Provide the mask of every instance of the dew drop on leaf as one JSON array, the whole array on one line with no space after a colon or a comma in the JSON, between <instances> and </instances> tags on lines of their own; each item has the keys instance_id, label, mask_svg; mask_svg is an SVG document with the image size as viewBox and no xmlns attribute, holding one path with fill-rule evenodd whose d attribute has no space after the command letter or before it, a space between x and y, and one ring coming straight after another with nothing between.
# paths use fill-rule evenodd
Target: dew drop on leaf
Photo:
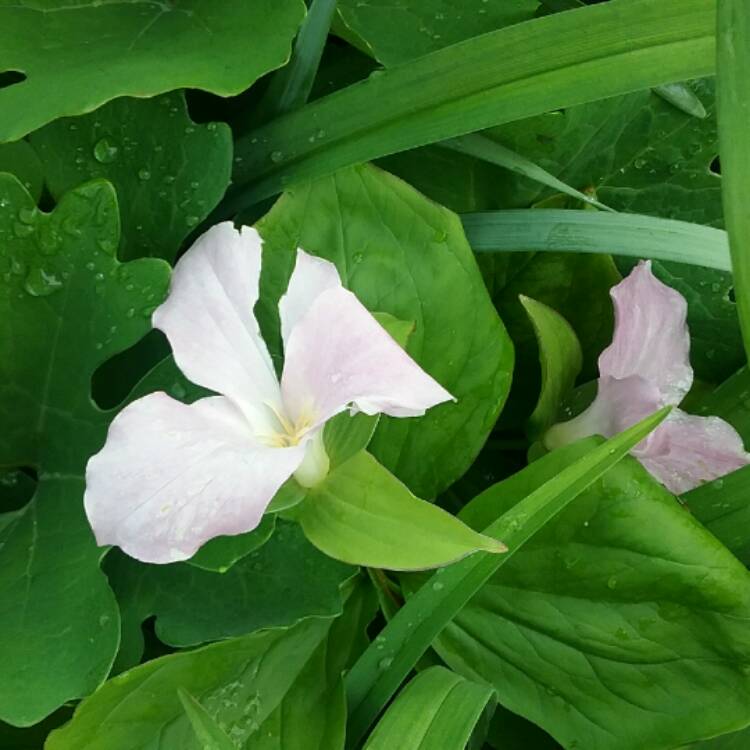
<instances>
[{"instance_id":1,"label":"dew drop on leaf","mask_svg":"<svg viewBox=\"0 0 750 750\"><path fill-rule=\"evenodd\" d=\"M109 139L105 137L96 142L94 149L94 158L99 162L105 164L112 163L118 158L119 148Z\"/></svg>"},{"instance_id":2,"label":"dew drop on leaf","mask_svg":"<svg viewBox=\"0 0 750 750\"><path fill-rule=\"evenodd\" d=\"M28 273L24 282L24 289L30 295L36 297L41 297L50 295L62 287L62 281L52 273L40 267L33 267Z\"/></svg>"}]
</instances>

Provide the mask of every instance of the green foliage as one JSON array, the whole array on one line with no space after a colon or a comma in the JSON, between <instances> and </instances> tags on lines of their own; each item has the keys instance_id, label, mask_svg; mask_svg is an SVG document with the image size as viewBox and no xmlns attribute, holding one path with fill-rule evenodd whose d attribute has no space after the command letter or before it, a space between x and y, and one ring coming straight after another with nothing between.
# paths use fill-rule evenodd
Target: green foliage
<instances>
[{"instance_id":1,"label":"green foliage","mask_svg":"<svg viewBox=\"0 0 750 750\"><path fill-rule=\"evenodd\" d=\"M464 750L471 735L472 731L487 703L493 699L494 692L491 687L465 679L441 667L432 667L414 677L388 709L371 734L362 750L390 750L395 747L405 750L425 750L432 747L439 747L443 750Z\"/></svg>"},{"instance_id":2,"label":"green foliage","mask_svg":"<svg viewBox=\"0 0 750 750\"><path fill-rule=\"evenodd\" d=\"M44 177L41 163L36 153L27 141L22 140L11 143L0 144L0 172L9 172L19 179L34 200L38 201L41 194Z\"/></svg>"},{"instance_id":3,"label":"green foliage","mask_svg":"<svg viewBox=\"0 0 750 750\"><path fill-rule=\"evenodd\" d=\"M84 467L88 457L101 447L111 414L100 411L89 398L92 372L111 355L134 344L148 329L150 312L163 298L168 282L168 266L157 259L120 264L113 255L119 239L116 198L110 184L100 181L86 184L64 196L52 214L41 213L22 185L10 175L0 175L0 307L0 335L7 353L0 364L0 464L34 467L40 483L32 501L1 530L0 553L0 655L4 668L0 689L0 718L18 726L34 723L68 700L90 693L109 671L119 640L118 612L111 592L98 566L102 551L97 549L83 511Z\"/></svg>"},{"instance_id":4,"label":"green foliage","mask_svg":"<svg viewBox=\"0 0 750 750\"><path fill-rule=\"evenodd\" d=\"M353 564L396 570L411 570L431 568L447 564L477 551L504 552L504 547L495 540L471 531L453 516L440 508L416 497L397 479L365 451L361 451L333 471L319 484L309 490L306 499L294 512L308 539L317 547L331 557Z\"/></svg>"},{"instance_id":5,"label":"green foliage","mask_svg":"<svg viewBox=\"0 0 750 750\"><path fill-rule=\"evenodd\" d=\"M528 430L532 439L539 437L556 421L562 402L572 389L582 364L581 348L575 333L568 322L554 310L530 298L521 296L521 301L532 323L538 341L542 382L538 402L529 419Z\"/></svg>"},{"instance_id":6,"label":"green foliage","mask_svg":"<svg viewBox=\"0 0 750 750\"><path fill-rule=\"evenodd\" d=\"M304 14L304 4L299 0L261 0L249 4L236 0L217 5L207 0L195 0L188 5L132 0L128 2L104 3L94 0L59 6L26 0L0 7L0 46L4 51L1 69L23 71L24 80L0 89L0 141L13 141L61 116L85 113L118 96L148 97L182 87L200 88L226 96L240 93L263 74L283 64L289 55L290 42ZM253 55L247 55L248 45L252 45Z\"/></svg>"},{"instance_id":7,"label":"green foliage","mask_svg":"<svg viewBox=\"0 0 750 750\"><path fill-rule=\"evenodd\" d=\"M671 748L707 736L740 728L749 721L746 709L749 686L750 642L748 635L750 580L747 570L633 460L628 458L596 482L512 558L440 635L434 647L454 670L484 678L496 687L500 702L543 727L566 747L605 748ZM474 528L482 528L513 505L518 498L560 475L561 468L590 449L584 441L554 452L479 496L461 514ZM481 636L488 631L493 633L490 644Z\"/></svg>"},{"instance_id":8,"label":"green foliage","mask_svg":"<svg viewBox=\"0 0 750 750\"><path fill-rule=\"evenodd\" d=\"M339 586L354 573L352 569L323 555L308 543L296 525L281 522L269 541L237 562L226 573L209 572L183 562L166 566L142 564L113 549L106 560L105 569L119 602L122 619L122 643L116 667L118 672L137 664L143 653L142 622L152 615L156 617L156 633L163 642L180 648L240 635L264 628L290 625L305 617L334 615L341 607Z\"/></svg>"},{"instance_id":9,"label":"green foliage","mask_svg":"<svg viewBox=\"0 0 750 750\"><path fill-rule=\"evenodd\" d=\"M411 356L458 400L430 410L424 417L408 419L381 418L369 451L420 497L430 498L457 478L468 468L492 427L507 396L513 362L512 346L491 304L456 216L428 201L399 180L369 166L346 170L285 194L258 226L265 242L261 301L256 309L264 332L278 358L280 350L277 303L286 286L298 248L335 262L344 283L369 308L415 323L406 348Z\"/></svg>"},{"instance_id":10,"label":"green foliage","mask_svg":"<svg viewBox=\"0 0 750 750\"><path fill-rule=\"evenodd\" d=\"M96 178L105 178L112 183L121 199L120 210L122 231L120 257L127 259L151 256L173 261L183 240L214 208L229 184L232 159L231 132L225 124L196 125L188 116L183 94L174 93L147 100L120 98L84 116L60 119L33 134L31 141L42 161L48 187L55 198L83 182Z\"/></svg>"}]
</instances>

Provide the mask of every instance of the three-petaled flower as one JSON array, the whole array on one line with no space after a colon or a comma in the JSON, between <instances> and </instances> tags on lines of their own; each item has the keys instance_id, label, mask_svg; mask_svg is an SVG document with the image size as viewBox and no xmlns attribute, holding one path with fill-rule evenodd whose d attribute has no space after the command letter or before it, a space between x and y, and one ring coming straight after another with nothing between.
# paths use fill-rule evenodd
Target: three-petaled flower
<instances>
[{"instance_id":1,"label":"three-petaled flower","mask_svg":"<svg viewBox=\"0 0 750 750\"><path fill-rule=\"evenodd\" d=\"M612 437L663 406L677 406L691 389L694 373L689 362L690 339L687 324L687 303L680 293L658 280L652 273L650 260L636 266L629 276L611 290L615 308L615 328L612 344L600 355L598 389L595 399L588 409L572 420L553 426L543 439L547 447L553 448L593 434ZM695 416L674 407L665 421L631 452L652 475L674 493L679 494L740 468L750 461L740 437L733 427L720 418Z\"/></svg>"},{"instance_id":2,"label":"three-petaled flower","mask_svg":"<svg viewBox=\"0 0 750 750\"><path fill-rule=\"evenodd\" d=\"M213 227L188 250L175 267L168 299L153 313L153 324L167 335L178 367L192 382L218 393L187 405L157 391L128 405L112 422L105 445L87 464L84 506L99 545L113 544L142 561L164 563L187 559L205 542L217 536L238 534L256 528L276 491L293 473L301 484L310 486L327 474L328 462L321 438L324 422L345 409L403 417L416 416L453 397L412 360L341 281L334 264L298 250L295 268L279 307L284 354L283 373L279 381L252 310L258 298L261 263L261 240L254 228L235 229L229 222Z\"/></svg>"}]
</instances>

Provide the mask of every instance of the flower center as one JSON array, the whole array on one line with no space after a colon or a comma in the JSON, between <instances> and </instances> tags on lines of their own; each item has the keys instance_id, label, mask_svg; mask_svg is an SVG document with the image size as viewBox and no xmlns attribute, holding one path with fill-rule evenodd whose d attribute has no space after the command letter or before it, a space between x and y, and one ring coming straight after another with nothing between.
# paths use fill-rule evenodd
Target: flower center
<instances>
[{"instance_id":1,"label":"flower center","mask_svg":"<svg viewBox=\"0 0 750 750\"><path fill-rule=\"evenodd\" d=\"M273 413L279 426L270 434L266 435L261 438L269 445L275 447L290 447L298 445L313 425L313 415L309 413L302 414L297 420L293 422L284 414L282 410L271 404L267 404Z\"/></svg>"}]
</instances>

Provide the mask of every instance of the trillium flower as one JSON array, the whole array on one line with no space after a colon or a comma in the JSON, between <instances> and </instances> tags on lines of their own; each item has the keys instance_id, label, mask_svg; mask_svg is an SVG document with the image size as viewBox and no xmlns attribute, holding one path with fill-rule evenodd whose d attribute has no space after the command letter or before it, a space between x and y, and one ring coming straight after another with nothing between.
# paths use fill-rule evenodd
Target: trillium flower
<instances>
[{"instance_id":1,"label":"trillium flower","mask_svg":"<svg viewBox=\"0 0 750 750\"><path fill-rule=\"evenodd\" d=\"M588 409L572 420L553 426L543 439L547 447L552 448L595 434L610 437L631 426L649 414L667 405L676 407L689 391L693 381L693 371L689 363L689 333L686 321L687 303L680 293L660 282L652 273L650 261L639 263L629 276L611 290L615 308L615 329L612 343L599 357L598 395ZM675 494L683 493L703 483L725 475L747 464L750 456L745 452L741 438L731 425L717 417L698 417L674 408L663 423L631 451L651 474Z\"/></svg>"},{"instance_id":2,"label":"trillium flower","mask_svg":"<svg viewBox=\"0 0 750 750\"><path fill-rule=\"evenodd\" d=\"M168 298L153 314L153 325L167 335L177 365L190 380L219 394L186 405L159 391L130 403L111 423L104 448L90 459L86 473L85 509L99 545L112 544L144 562L165 563L190 558L202 544L216 536L244 533L256 527L277 490L292 474L307 487L324 477L329 467L321 436L324 423L347 408L371 415L381 413L397 417L420 416L429 408L453 397L423 370L396 343L354 295L343 287L335 265L299 250L288 288L279 305L285 361L279 382L252 310L258 298L262 240L253 228L237 229L225 222L204 233L175 266Z\"/></svg>"}]
</instances>

